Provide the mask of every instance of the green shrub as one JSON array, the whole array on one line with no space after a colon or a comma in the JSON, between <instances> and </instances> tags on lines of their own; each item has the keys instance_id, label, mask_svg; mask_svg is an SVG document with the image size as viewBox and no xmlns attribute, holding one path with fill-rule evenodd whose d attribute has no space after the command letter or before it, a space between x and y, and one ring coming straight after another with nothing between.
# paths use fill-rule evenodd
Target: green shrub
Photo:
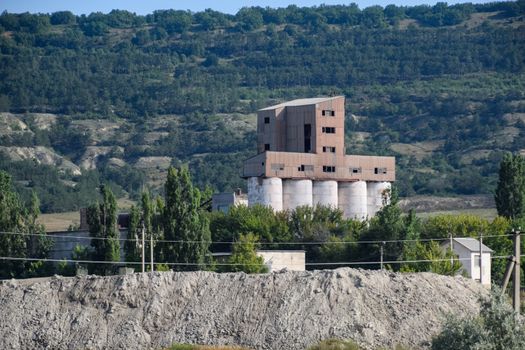
<instances>
[{"instance_id":1,"label":"green shrub","mask_svg":"<svg viewBox=\"0 0 525 350\"><path fill-rule=\"evenodd\" d=\"M525 327L508 302L505 295L501 295L501 291L496 289L488 300L482 300L482 304L479 317L467 317L462 319L452 316L449 317L443 326L441 333L436 336L432 341L432 350L467 349L477 349L512 350L525 349Z\"/></svg>"},{"instance_id":2,"label":"green shrub","mask_svg":"<svg viewBox=\"0 0 525 350\"><path fill-rule=\"evenodd\" d=\"M316 345L309 347L308 350L361 350L361 348L358 344L351 340L332 339L328 339L322 341Z\"/></svg>"},{"instance_id":3,"label":"green shrub","mask_svg":"<svg viewBox=\"0 0 525 350\"><path fill-rule=\"evenodd\" d=\"M166 350L197 350L198 348L198 346L189 344L174 344L170 347L165 349Z\"/></svg>"}]
</instances>

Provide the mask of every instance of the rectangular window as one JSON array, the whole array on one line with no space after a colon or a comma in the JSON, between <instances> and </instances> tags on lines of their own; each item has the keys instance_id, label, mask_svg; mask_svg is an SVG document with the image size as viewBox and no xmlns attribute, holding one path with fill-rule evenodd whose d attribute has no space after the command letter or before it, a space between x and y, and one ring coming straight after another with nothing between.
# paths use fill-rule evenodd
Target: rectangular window
<instances>
[{"instance_id":1,"label":"rectangular window","mask_svg":"<svg viewBox=\"0 0 525 350\"><path fill-rule=\"evenodd\" d=\"M335 166L323 166L323 172L328 173L334 173L335 171Z\"/></svg>"},{"instance_id":2,"label":"rectangular window","mask_svg":"<svg viewBox=\"0 0 525 350\"><path fill-rule=\"evenodd\" d=\"M377 174L387 174L387 168L380 168L376 167L375 169L374 167L374 173Z\"/></svg>"},{"instance_id":3,"label":"rectangular window","mask_svg":"<svg viewBox=\"0 0 525 350\"><path fill-rule=\"evenodd\" d=\"M304 127L304 151L305 153L309 153L311 150L311 124L305 124Z\"/></svg>"},{"instance_id":4,"label":"rectangular window","mask_svg":"<svg viewBox=\"0 0 525 350\"><path fill-rule=\"evenodd\" d=\"M264 146L265 151L271 150L270 149L270 144L265 144L265 148Z\"/></svg>"},{"instance_id":5,"label":"rectangular window","mask_svg":"<svg viewBox=\"0 0 525 350\"><path fill-rule=\"evenodd\" d=\"M335 127L322 127L322 132L324 133L331 134L335 134Z\"/></svg>"},{"instance_id":6,"label":"rectangular window","mask_svg":"<svg viewBox=\"0 0 525 350\"><path fill-rule=\"evenodd\" d=\"M265 117L264 119L264 123L267 124L271 123L270 122L270 118L269 117Z\"/></svg>"},{"instance_id":7,"label":"rectangular window","mask_svg":"<svg viewBox=\"0 0 525 350\"><path fill-rule=\"evenodd\" d=\"M353 174L357 174L362 173L362 168L360 167L352 167L351 169L350 167L350 172Z\"/></svg>"},{"instance_id":8,"label":"rectangular window","mask_svg":"<svg viewBox=\"0 0 525 350\"><path fill-rule=\"evenodd\" d=\"M480 263L479 254L473 254L472 256L474 260L474 267L478 268L480 267Z\"/></svg>"},{"instance_id":9,"label":"rectangular window","mask_svg":"<svg viewBox=\"0 0 525 350\"><path fill-rule=\"evenodd\" d=\"M335 116L335 111L331 110L322 110L322 116Z\"/></svg>"},{"instance_id":10,"label":"rectangular window","mask_svg":"<svg viewBox=\"0 0 525 350\"><path fill-rule=\"evenodd\" d=\"M274 171L280 171L284 170L284 164L277 164L273 163L272 165L271 163L271 170Z\"/></svg>"},{"instance_id":11,"label":"rectangular window","mask_svg":"<svg viewBox=\"0 0 525 350\"><path fill-rule=\"evenodd\" d=\"M323 146L323 152L326 153L334 153L336 152L336 148L331 146Z\"/></svg>"},{"instance_id":12,"label":"rectangular window","mask_svg":"<svg viewBox=\"0 0 525 350\"><path fill-rule=\"evenodd\" d=\"M298 171L304 172L305 171L313 171L313 165L305 165L303 164L298 167Z\"/></svg>"}]
</instances>

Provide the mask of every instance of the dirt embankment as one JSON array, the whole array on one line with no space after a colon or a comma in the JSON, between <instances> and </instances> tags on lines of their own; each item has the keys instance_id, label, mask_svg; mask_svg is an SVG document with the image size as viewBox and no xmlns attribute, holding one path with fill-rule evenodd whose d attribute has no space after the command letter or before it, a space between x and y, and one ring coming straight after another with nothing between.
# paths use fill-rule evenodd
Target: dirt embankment
<instances>
[{"instance_id":1,"label":"dirt embankment","mask_svg":"<svg viewBox=\"0 0 525 350\"><path fill-rule=\"evenodd\" d=\"M5 281L0 283L0 349L156 349L178 342L216 345L235 344L257 349L304 349L309 345L330 337L351 338L368 347L391 346L397 343L419 348L427 346L432 336L439 328L446 313L467 314L476 313L479 307L478 297L487 293L479 284L461 277L453 278L426 273L416 274L397 274L384 271L372 271L344 268L332 271L288 272L261 275L221 274L206 272L179 273L171 272L108 277L56 278L34 281Z\"/></svg>"}]
</instances>

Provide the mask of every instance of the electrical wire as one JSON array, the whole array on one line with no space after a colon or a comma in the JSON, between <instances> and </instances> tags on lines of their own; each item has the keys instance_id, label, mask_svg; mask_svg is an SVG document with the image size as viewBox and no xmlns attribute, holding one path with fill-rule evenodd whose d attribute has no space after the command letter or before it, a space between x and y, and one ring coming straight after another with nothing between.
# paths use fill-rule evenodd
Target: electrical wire
<instances>
[{"instance_id":1,"label":"electrical wire","mask_svg":"<svg viewBox=\"0 0 525 350\"><path fill-rule=\"evenodd\" d=\"M1 256L0 260L25 261L61 262L67 262L85 264L108 264L125 266L126 265L142 265L142 262L123 262L109 261L87 260L62 259L42 258L31 258L9 257L5 257ZM472 258L442 258L440 259L399 260L383 261L382 264L424 263L427 262L461 261L470 261ZM377 265L381 264L381 261L350 261L348 262L310 262L304 264L307 266L344 265ZM154 262L154 265L183 266L201 266L204 264L194 263L181 263L159 262ZM247 266L256 265L258 266L262 264L225 263L222 263L218 262L213 264L219 266ZM491 260L496 259L506 259L510 256L491 256ZM144 264L148 265L151 263L147 262ZM525 257L525 255L521 255L520 257Z\"/></svg>"},{"instance_id":2,"label":"electrical wire","mask_svg":"<svg viewBox=\"0 0 525 350\"><path fill-rule=\"evenodd\" d=\"M257 242L257 244L266 245L312 245L339 244L343 245L350 244L383 244L392 243L415 242L449 241L451 237L440 237L438 238L406 239L402 240L375 240L353 241L318 241L296 242ZM23 235L44 237L51 238L76 238L80 240L107 240L130 241L136 242L141 240L139 238L135 239L131 238L122 238L94 237L88 236L66 235L28 233L20 232L0 231L0 234L9 235ZM185 243L196 244L201 244L205 243L210 244L252 244L251 242L227 241L197 240L168 240L160 239L158 240L154 240L155 243L176 243L181 244ZM483 235L482 238L505 237L512 236L515 234L503 234L499 235ZM475 238L473 237L452 237L455 238ZM68 241L72 243L76 241Z\"/></svg>"}]
</instances>

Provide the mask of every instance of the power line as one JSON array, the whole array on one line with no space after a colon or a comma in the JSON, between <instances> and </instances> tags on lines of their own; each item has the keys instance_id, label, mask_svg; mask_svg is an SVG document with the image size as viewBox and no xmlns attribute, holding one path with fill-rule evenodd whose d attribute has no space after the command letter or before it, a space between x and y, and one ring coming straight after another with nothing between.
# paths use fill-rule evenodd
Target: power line
<instances>
[{"instance_id":1,"label":"power line","mask_svg":"<svg viewBox=\"0 0 525 350\"><path fill-rule=\"evenodd\" d=\"M354 241L319 241L297 242L257 242L257 244L264 245L313 245L336 244L376 244L391 243L418 242L447 241L451 237L440 237L438 238L404 239L405 240L376 240ZM52 238L76 238L82 240L107 240L130 241L135 242L140 239L126 238L93 237L89 236L64 235L46 234L30 233L18 232L0 231L0 234L13 235L25 235ZM160 239L158 240L154 240L155 243L185 243L200 244L204 243L213 244L253 244L248 242L245 243L237 241L222 241L200 240L168 240ZM514 234L503 234L499 235L483 235L483 238L503 237L512 236ZM453 237L456 238L475 238L473 237ZM71 243L76 241L65 241Z\"/></svg>"},{"instance_id":2,"label":"power line","mask_svg":"<svg viewBox=\"0 0 525 350\"><path fill-rule=\"evenodd\" d=\"M83 260L63 259L41 258L31 258L9 257L0 257L0 260L25 261L61 262L67 262L85 264L98 264L129 265L141 265L142 262L101 261L95 260ZM379 265L381 261L350 261L348 262L314 262L304 263L307 266L349 265ZM441 259L429 259L407 260L401 260L383 261L384 264L420 263L431 262L441 262L450 261L450 258L443 258ZM159 262L155 262L154 265L183 266L201 266L204 264L194 263L179 263ZM213 264L219 266L241 266L262 265L260 264L224 263L223 263L218 262ZM454 258L453 261L470 261L472 258ZM492 256L491 259L505 259L509 256ZM521 255L520 257L525 257L525 255Z\"/></svg>"}]
</instances>

